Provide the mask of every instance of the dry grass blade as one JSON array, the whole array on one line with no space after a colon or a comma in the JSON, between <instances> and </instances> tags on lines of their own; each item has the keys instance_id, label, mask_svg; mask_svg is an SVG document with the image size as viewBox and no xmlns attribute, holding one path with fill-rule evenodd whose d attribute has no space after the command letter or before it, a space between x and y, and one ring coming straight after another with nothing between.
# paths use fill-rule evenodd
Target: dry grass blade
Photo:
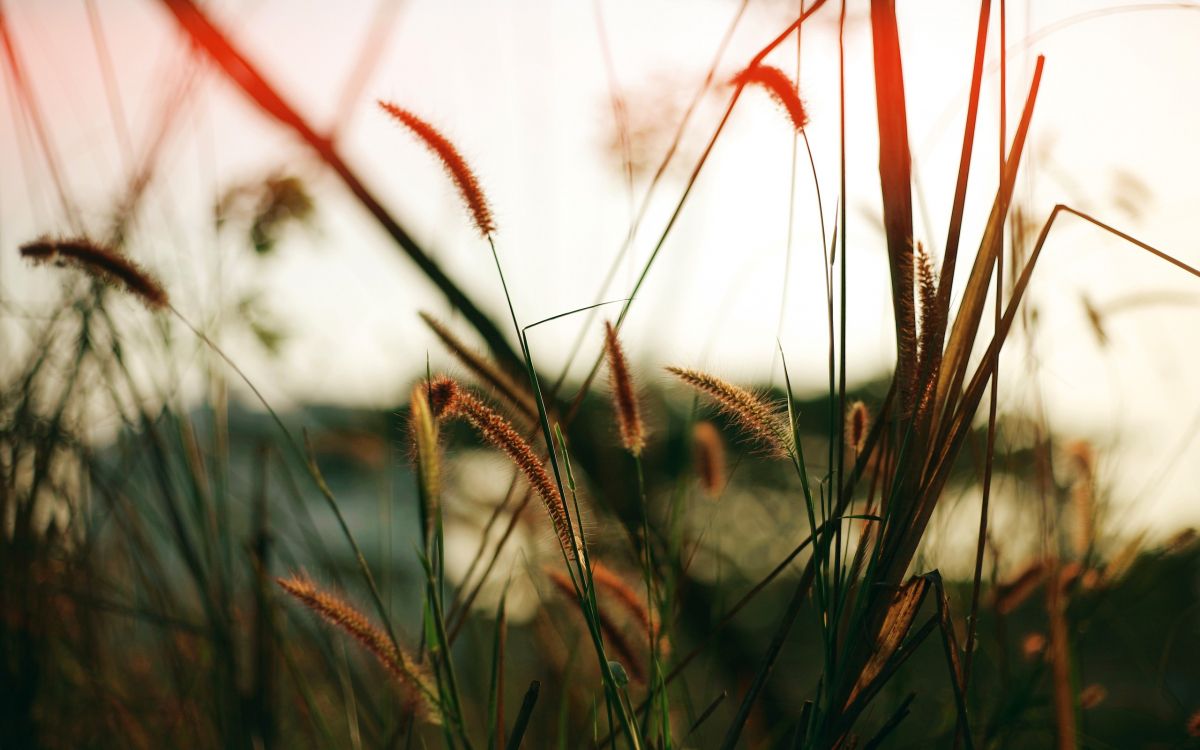
<instances>
[{"instance_id":1,"label":"dry grass blade","mask_svg":"<svg viewBox=\"0 0 1200 750\"><path fill-rule=\"evenodd\" d=\"M1018 309L1055 220L1063 212L1072 214L1199 278L1199 270L1171 256L1078 210L1060 204L1054 208L1042 229L1027 263L1015 283L1005 312L989 346L963 394L960 406L949 423L946 434L932 467L923 495L935 497L944 485L949 473L949 466L969 431L972 417L990 378L1000 351L1015 320Z\"/></svg>"},{"instance_id":2,"label":"dry grass blade","mask_svg":"<svg viewBox=\"0 0 1200 750\"><path fill-rule=\"evenodd\" d=\"M872 647L870 655L852 689L846 702L847 709L865 691L873 687L873 683L883 672L884 668L894 655L908 634L929 588L929 581L925 576L915 577L905 584L895 593L889 606L881 628Z\"/></svg>"},{"instance_id":3,"label":"dry grass blade","mask_svg":"<svg viewBox=\"0 0 1200 750\"><path fill-rule=\"evenodd\" d=\"M994 264L1003 246L1004 228L1021 158L1031 122L1044 64L1044 57L1039 56L1026 102L984 232L945 349L938 378L935 405L937 414L947 416L952 413L952 407L964 378L969 356L979 329Z\"/></svg>"},{"instance_id":4,"label":"dry grass blade","mask_svg":"<svg viewBox=\"0 0 1200 750\"><path fill-rule=\"evenodd\" d=\"M1011 149L1002 184L997 194L985 233L943 361L932 412L944 414L950 425L941 430L928 455L926 469L914 464L903 476L903 482L911 482L914 476L923 476L903 493L912 497L911 505L903 509L904 516L896 520L882 541L880 583L895 586L902 578L920 542L948 475L950 464L957 455L981 400L987 380L983 373L986 368L988 377L1016 310L1012 306L1019 301L1024 286L1014 289L1013 300L989 349L966 394L956 405L950 398L959 389L967 363L967 356L977 332L995 258L1000 251L1004 217L1007 213L1017 169L1031 120L1045 60L1039 56L1018 130Z\"/></svg>"},{"instance_id":5,"label":"dry grass blade","mask_svg":"<svg viewBox=\"0 0 1200 750\"><path fill-rule=\"evenodd\" d=\"M917 332L913 299L913 275L911 170L903 72L894 0L872 0L871 17L879 143L879 169L885 230L889 259L897 349L896 378L900 385L900 416L909 416L914 405L917 369Z\"/></svg>"}]
</instances>

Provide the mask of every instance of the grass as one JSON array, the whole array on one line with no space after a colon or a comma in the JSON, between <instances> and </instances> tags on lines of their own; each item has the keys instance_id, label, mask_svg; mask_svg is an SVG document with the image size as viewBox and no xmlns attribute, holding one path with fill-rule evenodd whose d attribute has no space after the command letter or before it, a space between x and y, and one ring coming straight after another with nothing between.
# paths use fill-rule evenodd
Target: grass
<instances>
[{"instance_id":1,"label":"grass","mask_svg":"<svg viewBox=\"0 0 1200 750\"><path fill-rule=\"evenodd\" d=\"M29 330L36 344L12 372L0 399L0 570L0 745L7 747L134 746L221 747L887 747L929 743L954 747L1118 746L1136 736L1179 747L1195 739L1200 686L1186 670L1186 639L1200 621L1185 582L1199 555L1193 539L1111 553L1099 540L1100 487L1089 449L1073 448L1074 474L1062 483L1053 441L1037 424L1028 452L1001 448L997 433L1021 434L999 410L997 368L1056 220L1068 215L1194 277L1199 270L1081 210L1058 204L1028 249L1006 233L1045 64L1038 58L1010 142L1003 121L995 198L961 290L955 289L992 4L982 2L960 162L941 267L913 237L913 183L900 33L893 3L870 4L881 192L897 355L885 379L859 390L848 386L848 276L844 48L837 224L826 253L827 392L801 400L780 345L783 391L758 392L681 363L659 363L688 388L647 389L621 347L622 328L748 85L767 89L815 162L796 81L765 62L827 4L818 0L741 66L730 82L728 103L632 287L601 337L582 337L570 355L593 349L596 361L580 383L547 378L529 336L538 325L599 314L603 301L522 326L502 264L502 237L481 179L435 125L395 103L380 106L443 163L492 259L513 327L507 336L431 261L346 165L191 2L164 0L184 31L266 111L303 136L487 344L488 354L475 352L452 327L422 314L455 361L485 387L478 391L429 367L403 410L409 548L373 552L309 434L273 407L206 331L177 311L160 281L125 256L120 239L33 240L21 254L65 277L65 302ZM497 484L464 573L454 569L451 530L481 513L451 491L460 453L470 446L503 456L510 481ZM166 387L149 394L130 368L130 350L168 374L178 356L173 320L204 346L214 398L190 413ZM988 533L994 481L1001 473L1038 496L1025 574L1002 579L1005 544ZM962 512L952 496L974 488L981 496L970 578L951 581L929 567L933 519ZM230 427L239 409L224 397L228 374L243 380L269 416L270 428L242 436ZM767 529L744 539L746 496L762 496ZM120 425L107 449L88 439L98 412ZM155 322L153 341L136 340L129 319ZM1145 623L1172 623L1160 652ZM113 315L131 296L146 304L137 316ZM1164 570L1176 576L1161 592L1145 583ZM611 377L607 395L592 385L602 367ZM541 594L516 618L521 591ZM671 147L651 183L652 192L676 151ZM649 406L664 418L651 429L642 412ZM1122 610L1148 613L1131 628ZM759 550L757 571L741 564Z\"/></svg>"}]
</instances>

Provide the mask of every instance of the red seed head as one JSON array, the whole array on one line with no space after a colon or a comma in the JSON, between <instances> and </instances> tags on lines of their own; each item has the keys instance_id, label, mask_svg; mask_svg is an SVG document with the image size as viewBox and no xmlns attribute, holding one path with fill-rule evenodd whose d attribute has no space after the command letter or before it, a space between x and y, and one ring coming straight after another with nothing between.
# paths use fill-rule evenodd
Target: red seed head
<instances>
[{"instance_id":1,"label":"red seed head","mask_svg":"<svg viewBox=\"0 0 1200 750\"><path fill-rule=\"evenodd\" d=\"M431 124L411 112L392 103L380 100L378 104L381 109L423 141L427 148L437 156L456 185L480 233L486 237L494 233L496 229L493 213L475 174L455 146Z\"/></svg>"},{"instance_id":2,"label":"red seed head","mask_svg":"<svg viewBox=\"0 0 1200 750\"><path fill-rule=\"evenodd\" d=\"M808 123L808 115L793 83L783 71L776 67L765 65L753 65L740 72L731 80L732 84L743 86L757 85L766 89L777 102L784 108L797 132L803 130Z\"/></svg>"}]
</instances>

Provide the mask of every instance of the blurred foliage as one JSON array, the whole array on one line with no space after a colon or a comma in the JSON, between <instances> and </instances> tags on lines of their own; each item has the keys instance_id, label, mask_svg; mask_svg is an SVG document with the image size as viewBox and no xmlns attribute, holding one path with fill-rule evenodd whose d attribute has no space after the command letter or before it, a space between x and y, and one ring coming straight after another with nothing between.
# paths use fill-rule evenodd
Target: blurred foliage
<instances>
[{"instance_id":1,"label":"blurred foliage","mask_svg":"<svg viewBox=\"0 0 1200 750\"><path fill-rule=\"evenodd\" d=\"M231 224L244 228L250 245L258 255L265 255L272 253L280 241L285 230L292 224L308 225L314 215L314 203L310 192L299 177L278 172L272 172L264 177L248 180L228 188L218 201L214 209L214 219L219 230Z\"/></svg>"}]
</instances>

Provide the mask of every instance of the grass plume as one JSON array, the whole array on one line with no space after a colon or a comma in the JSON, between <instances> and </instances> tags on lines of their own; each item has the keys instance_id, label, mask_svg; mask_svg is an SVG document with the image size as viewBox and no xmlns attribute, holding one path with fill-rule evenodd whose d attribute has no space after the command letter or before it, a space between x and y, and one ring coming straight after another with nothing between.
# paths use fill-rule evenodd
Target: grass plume
<instances>
[{"instance_id":1,"label":"grass plume","mask_svg":"<svg viewBox=\"0 0 1200 750\"><path fill-rule=\"evenodd\" d=\"M725 485L725 475L726 459L724 442L718 430L710 421L696 422L693 428L693 445L695 468L703 490L709 497L717 497Z\"/></svg>"},{"instance_id":2,"label":"grass plume","mask_svg":"<svg viewBox=\"0 0 1200 750\"><path fill-rule=\"evenodd\" d=\"M493 362L474 351L460 339L445 325L428 313L422 311L419 316L453 355L479 379L490 386L509 404L531 419L536 420L538 413L536 403L526 388L519 384L498 366Z\"/></svg>"},{"instance_id":3,"label":"grass plume","mask_svg":"<svg viewBox=\"0 0 1200 750\"><path fill-rule=\"evenodd\" d=\"M853 402L847 411L844 431L847 446L853 450L856 455L861 452L865 444L870 424L870 413L864 402L860 400Z\"/></svg>"},{"instance_id":4,"label":"grass plume","mask_svg":"<svg viewBox=\"0 0 1200 750\"><path fill-rule=\"evenodd\" d=\"M71 267L82 271L104 282L124 290L137 298L152 311L163 311L169 304L169 298L163 285L153 276L120 252L83 237L57 240L43 238L26 243L19 248L22 257L36 265L51 264Z\"/></svg>"},{"instance_id":5,"label":"grass plume","mask_svg":"<svg viewBox=\"0 0 1200 750\"><path fill-rule=\"evenodd\" d=\"M414 707L423 719L434 722L439 721L439 714L432 703L432 681L429 675L409 656L395 646L387 634L370 622L366 616L340 598L317 587L315 583L305 577L295 576L289 578L277 578L277 583L285 591L329 623L354 638L378 660L397 682L414 693Z\"/></svg>"},{"instance_id":6,"label":"grass plume","mask_svg":"<svg viewBox=\"0 0 1200 750\"><path fill-rule=\"evenodd\" d=\"M550 517L560 543L569 559L574 559L576 546L573 532L564 503L543 463L530 446L513 427L509 421L446 376L438 376L429 385L430 403L436 416L443 419L460 418L469 423L484 440L507 455L525 476L542 501Z\"/></svg>"},{"instance_id":7,"label":"grass plume","mask_svg":"<svg viewBox=\"0 0 1200 750\"><path fill-rule=\"evenodd\" d=\"M619 625L605 609L598 609L599 623L605 645L610 648L621 664L633 679L641 683L645 683L645 671L635 649ZM546 567L545 572L558 591L570 601L575 601L575 591L569 576L556 568Z\"/></svg>"},{"instance_id":8,"label":"grass plume","mask_svg":"<svg viewBox=\"0 0 1200 750\"><path fill-rule=\"evenodd\" d=\"M694 369L669 366L667 370L689 386L710 398L721 410L734 419L753 440L768 450L771 455L778 457L787 457L792 450L790 434L777 411L770 403L748 391L715 376Z\"/></svg>"},{"instance_id":9,"label":"grass plume","mask_svg":"<svg viewBox=\"0 0 1200 750\"><path fill-rule=\"evenodd\" d=\"M622 444L634 456L640 455L645 443L646 435L635 390L627 361L615 329L611 323L606 321L605 326L605 349L608 365L614 405Z\"/></svg>"},{"instance_id":10,"label":"grass plume","mask_svg":"<svg viewBox=\"0 0 1200 750\"><path fill-rule=\"evenodd\" d=\"M808 114L793 82L781 69L769 65L755 64L739 72L730 82L735 85L746 86L756 85L765 89L779 105L783 107L796 131L802 131L808 124Z\"/></svg>"},{"instance_id":11,"label":"grass plume","mask_svg":"<svg viewBox=\"0 0 1200 750\"><path fill-rule=\"evenodd\" d=\"M497 230L492 210L474 172L458 150L446 137L431 124L410 111L392 103L381 100L377 103L383 111L418 137L439 159L454 182L480 234L487 238Z\"/></svg>"}]
</instances>

